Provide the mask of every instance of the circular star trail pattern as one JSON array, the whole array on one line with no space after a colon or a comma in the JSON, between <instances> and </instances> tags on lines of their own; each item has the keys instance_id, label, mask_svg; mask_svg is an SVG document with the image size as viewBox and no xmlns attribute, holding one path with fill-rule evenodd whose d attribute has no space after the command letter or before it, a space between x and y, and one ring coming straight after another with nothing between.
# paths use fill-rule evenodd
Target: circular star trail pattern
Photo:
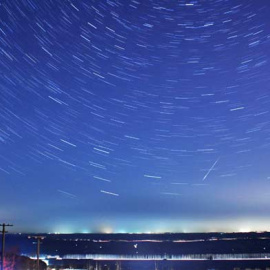
<instances>
[{"instance_id":1,"label":"circular star trail pattern","mask_svg":"<svg viewBox=\"0 0 270 270\"><path fill-rule=\"evenodd\" d=\"M126 1L11 0L0 4L0 56L1 78L0 135L1 217L16 224L17 230L74 232L91 231L153 231L240 230L241 220L249 220L252 229L267 229L263 223L269 212L269 168L270 124L269 120L270 98L269 76L270 8L268 1L239 0L163 1Z\"/></svg>"}]
</instances>

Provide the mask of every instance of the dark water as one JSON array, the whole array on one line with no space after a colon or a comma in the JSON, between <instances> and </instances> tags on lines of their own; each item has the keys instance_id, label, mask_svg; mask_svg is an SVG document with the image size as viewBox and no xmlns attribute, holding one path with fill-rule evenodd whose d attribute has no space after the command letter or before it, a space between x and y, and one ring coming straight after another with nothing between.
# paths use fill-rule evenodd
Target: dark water
<instances>
[{"instance_id":1,"label":"dark water","mask_svg":"<svg viewBox=\"0 0 270 270\"><path fill-rule=\"evenodd\" d=\"M194 233L186 234L177 234L59 234L44 234L45 238L42 242L41 249L41 253L46 254L63 256L67 254L119 254L123 255L150 254L162 255L167 254L203 254L212 253L217 254L236 253L270 253L270 233ZM29 254L35 252L36 247L34 239L29 239L27 234L17 235L19 234L11 234L6 237L6 243L8 248L18 249L22 253Z\"/></svg>"},{"instance_id":2,"label":"dark water","mask_svg":"<svg viewBox=\"0 0 270 270\"><path fill-rule=\"evenodd\" d=\"M90 254L95 254L134 255L155 255L162 256L166 255L219 254L270 254L270 233L224 233L178 234L67 234L58 235L52 234L44 234L45 238L42 242L41 247L41 253L43 256L52 255L57 255L63 258L68 254L77 254L81 255ZM73 267L78 269L99 270L169 270L202 270L221 269L219 270L259 269L270 270L270 260L259 260L237 261L233 260L219 261L212 260L198 261L172 261L168 260L156 261L121 261L121 263L116 261L108 261L98 262L90 260L57 260L51 259L49 264L56 267L67 268ZM7 251L14 252L18 254L24 254L28 256L34 256L36 251L36 240L28 238L28 234L9 234L6 238Z\"/></svg>"},{"instance_id":3,"label":"dark water","mask_svg":"<svg viewBox=\"0 0 270 270\"><path fill-rule=\"evenodd\" d=\"M258 261L198 261L194 262L186 261L182 262L170 261L157 261L159 262L151 261L124 261L120 262L112 261L108 262L108 261L99 262L89 261L80 261L82 262L70 261L68 264L58 263L59 266L62 265L62 267L67 267L73 266L81 269L96 270L160 270L214 270L226 270L253 269L260 270L258 269L270 270L270 261ZM57 267L57 262L53 265Z\"/></svg>"}]
</instances>

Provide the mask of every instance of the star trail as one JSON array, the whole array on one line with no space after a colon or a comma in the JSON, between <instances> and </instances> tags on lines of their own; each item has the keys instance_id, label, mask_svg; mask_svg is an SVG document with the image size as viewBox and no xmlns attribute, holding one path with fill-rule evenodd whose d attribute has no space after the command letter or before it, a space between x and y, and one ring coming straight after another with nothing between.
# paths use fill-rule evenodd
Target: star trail
<instances>
[{"instance_id":1,"label":"star trail","mask_svg":"<svg viewBox=\"0 0 270 270\"><path fill-rule=\"evenodd\" d=\"M110 231L117 232L156 232L265 230L269 229L270 159L270 45L270 4L263 0L177 0L135 0L13 0L0 3L0 164L0 217L6 221L14 223L17 231L76 232Z\"/></svg>"}]
</instances>

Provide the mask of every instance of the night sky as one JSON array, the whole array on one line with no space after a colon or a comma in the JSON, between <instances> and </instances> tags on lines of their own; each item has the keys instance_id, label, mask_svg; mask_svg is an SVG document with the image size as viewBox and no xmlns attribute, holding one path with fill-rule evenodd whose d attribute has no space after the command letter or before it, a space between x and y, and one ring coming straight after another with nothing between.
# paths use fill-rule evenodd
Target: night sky
<instances>
[{"instance_id":1,"label":"night sky","mask_svg":"<svg viewBox=\"0 0 270 270\"><path fill-rule=\"evenodd\" d=\"M270 230L270 7L269 0L135 0L2 0L0 6L0 197L0 221L14 223L12 231L53 232L172 232Z\"/></svg>"}]
</instances>

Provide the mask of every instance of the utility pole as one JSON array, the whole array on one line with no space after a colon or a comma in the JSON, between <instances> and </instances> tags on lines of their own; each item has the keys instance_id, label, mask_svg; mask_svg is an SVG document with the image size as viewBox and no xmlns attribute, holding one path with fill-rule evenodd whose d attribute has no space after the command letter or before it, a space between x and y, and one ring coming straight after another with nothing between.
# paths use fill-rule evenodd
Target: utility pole
<instances>
[{"instance_id":1,"label":"utility pole","mask_svg":"<svg viewBox=\"0 0 270 270\"><path fill-rule=\"evenodd\" d=\"M40 250L40 246L41 240L42 240L46 237L42 236L38 236L34 235L36 236L30 236L27 238L33 238L37 239L37 249L36 256L37 258L36 269L39 270L39 264Z\"/></svg>"},{"instance_id":2,"label":"utility pole","mask_svg":"<svg viewBox=\"0 0 270 270\"><path fill-rule=\"evenodd\" d=\"M5 254L5 233L7 233L6 228L6 227L10 227L14 225L10 224L7 224L3 223L4 224L0 224L1 227L2 225L2 248L1 263L1 270L4 270L4 266Z\"/></svg>"}]
</instances>

